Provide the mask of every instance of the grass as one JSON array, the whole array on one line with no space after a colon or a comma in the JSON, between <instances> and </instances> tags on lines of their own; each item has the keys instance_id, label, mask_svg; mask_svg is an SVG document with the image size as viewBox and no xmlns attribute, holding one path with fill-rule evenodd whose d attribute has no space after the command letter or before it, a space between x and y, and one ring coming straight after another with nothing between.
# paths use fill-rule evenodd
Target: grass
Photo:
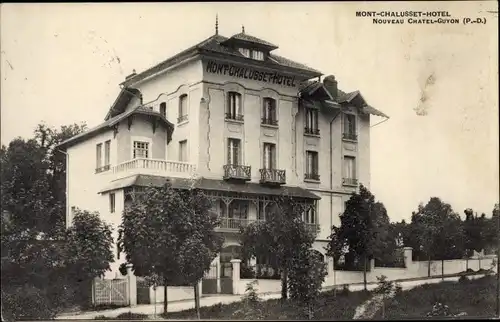
<instances>
[{"instance_id":1,"label":"grass","mask_svg":"<svg viewBox=\"0 0 500 322\"><path fill-rule=\"evenodd\" d=\"M400 319L421 319L425 318L427 313L431 311L435 303L439 302L446 305L450 308L451 313L456 314L462 312L466 312L468 318L490 318L495 315L496 303L496 276L493 275L471 280L466 279L459 282L442 282L438 284L425 284L412 289L403 291L392 299L386 300L385 307L384 318L382 316L382 310L378 311L374 319L387 319L393 320Z\"/></svg>"},{"instance_id":2,"label":"grass","mask_svg":"<svg viewBox=\"0 0 500 322\"><path fill-rule=\"evenodd\" d=\"M116 317L107 317L103 315L95 317L94 319L97 320L144 320L148 319L148 315L136 313L127 312L121 314Z\"/></svg>"},{"instance_id":3,"label":"grass","mask_svg":"<svg viewBox=\"0 0 500 322\"><path fill-rule=\"evenodd\" d=\"M349 320L353 317L356 307L366 300L372 295L368 292L362 291L351 292L342 294L338 292L335 298L332 290L321 294L317 305L314 310L314 320ZM283 302L279 299L271 299L273 300L262 301L260 309L263 314L263 319L268 320L286 319L289 320L301 319L305 318L304 311L290 300ZM228 304L219 304L209 307L200 307L200 315L202 319L222 319L227 320L236 319L243 319L246 317L234 315L238 311L244 307L242 301ZM196 313L194 309L184 311L167 313L168 314L161 316L166 319L196 319ZM256 319L251 316L247 316L246 319Z\"/></svg>"}]
</instances>

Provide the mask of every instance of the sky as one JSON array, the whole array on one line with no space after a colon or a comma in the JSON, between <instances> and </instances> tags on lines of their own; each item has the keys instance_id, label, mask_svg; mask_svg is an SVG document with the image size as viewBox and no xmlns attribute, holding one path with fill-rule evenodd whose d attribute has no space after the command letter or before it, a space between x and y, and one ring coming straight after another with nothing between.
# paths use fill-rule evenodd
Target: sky
<instances>
[{"instance_id":1,"label":"sky","mask_svg":"<svg viewBox=\"0 0 500 322\"><path fill-rule=\"evenodd\" d=\"M212 3L22 4L0 4L1 39L1 143L6 144L15 137L30 137L36 125L42 121L52 126L83 122L93 127L101 122L119 92L118 84L135 69L139 72L214 34L216 13L219 17L219 33L227 37L240 32L243 24L247 33L280 46L275 53L320 70L326 75L334 75L343 91L359 90L369 104L389 115L389 121L376 125L381 119L373 118L371 133L371 191L386 207L391 220L409 219L420 202L426 203L433 195L439 197L460 213L467 207L489 215L499 198L498 79L498 5L496 1L476 2L368 2ZM428 11L433 10L448 11L452 17L460 19L460 24L374 25L371 18L356 17L355 11ZM464 25L461 20L466 17L486 17L486 24Z\"/></svg>"}]
</instances>

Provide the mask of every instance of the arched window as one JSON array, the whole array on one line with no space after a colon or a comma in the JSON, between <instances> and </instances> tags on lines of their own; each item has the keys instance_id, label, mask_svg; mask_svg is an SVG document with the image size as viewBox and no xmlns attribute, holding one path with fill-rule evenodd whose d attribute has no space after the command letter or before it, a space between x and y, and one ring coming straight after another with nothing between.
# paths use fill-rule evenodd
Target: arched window
<instances>
[{"instance_id":1,"label":"arched window","mask_svg":"<svg viewBox=\"0 0 500 322\"><path fill-rule=\"evenodd\" d=\"M262 124L274 125L278 125L277 124L276 101L272 98L267 97L263 99L263 107L262 120Z\"/></svg>"},{"instance_id":2,"label":"arched window","mask_svg":"<svg viewBox=\"0 0 500 322\"><path fill-rule=\"evenodd\" d=\"M237 120L242 121L243 119L242 111L241 94L236 92L229 92L227 97L226 110L226 119Z\"/></svg>"},{"instance_id":3,"label":"arched window","mask_svg":"<svg viewBox=\"0 0 500 322\"><path fill-rule=\"evenodd\" d=\"M187 94L184 94L179 97L179 112L178 123L189 120L188 119L188 105Z\"/></svg>"},{"instance_id":4,"label":"arched window","mask_svg":"<svg viewBox=\"0 0 500 322\"><path fill-rule=\"evenodd\" d=\"M164 102L163 101L160 105L160 114L165 117L166 117L166 103Z\"/></svg>"}]
</instances>

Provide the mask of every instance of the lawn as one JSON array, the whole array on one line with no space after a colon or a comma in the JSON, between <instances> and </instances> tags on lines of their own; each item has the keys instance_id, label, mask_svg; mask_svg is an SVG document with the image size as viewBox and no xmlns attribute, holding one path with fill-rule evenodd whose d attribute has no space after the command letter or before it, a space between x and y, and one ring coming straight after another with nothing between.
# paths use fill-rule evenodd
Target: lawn
<instances>
[{"instance_id":1,"label":"lawn","mask_svg":"<svg viewBox=\"0 0 500 322\"><path fill-rule=\"evenodd\" d=\"M352 319L356 307L366 300L371 296L369 292L358 291L354 292L344 292L338 291L335 297L332 290L321 294L317 307L314 310L314 320L348 320ZM260 310L263 314L262 319L269 320L275 320L279 319L294 320L306 318L302 309L290 301L282 302L278 299L271 300L263 301L262 300ZM242 313L237 313L243 306L243 302L236 302L231 304L223 305L219 304L211 307L201 307L200 314L202 319L222 319L226 320L237 319L255 319L252 315L246 316ZM167 319L196 319L195 311L193 309L184 311L168 313L163 317Z\"/></svg>"},{"instance_id":2,"label":"lawn","mask_svg":"<svg viewBox=\"0 0 500 322\"><path fill-rule=\"evenodd\" d=\"M388 319L392 320L401 319L421 319L425 318L427 313L431 311L435 303L438 302L448 306L452 314L456 314L466 311L468 318L490 318L495 315L496 305L496 276L492 275L473 280L465 280L457 282L444 282L437 284L425 284L409 290L402 291L393 298L385 302L384 318L382 315L382 309L378 311L374 319Z\"/></svg>"}]
</instances>

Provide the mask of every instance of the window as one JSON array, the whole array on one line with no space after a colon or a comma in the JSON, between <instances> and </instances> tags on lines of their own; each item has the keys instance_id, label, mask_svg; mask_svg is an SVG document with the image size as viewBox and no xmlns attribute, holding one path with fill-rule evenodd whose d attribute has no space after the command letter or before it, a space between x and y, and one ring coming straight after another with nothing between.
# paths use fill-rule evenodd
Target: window
<instances>
[{"instance_id":1,"label":"window","mask_svg":"<svg viewBox=\"0 0 500 322\"><path fill-rule=\"evenodd\" d=\"M264 53L262 51L252 50L252 59L263 61L264 59Z\"/></svg>"},{"instance_id":2,"label":"window","mask_svg":"<svg viewBox=\"0 0 500 322\"><path fill-rule=\"evenodd\" d=\"M133 146L133 157L134 159L139 158L149 158L149 144L148 142L134 141Z\"/></svg>"},{"instance_id":3,"label":"window","mask_svg":"<svg viewBox=\"0 0 500 322\"><path fill-rule=\"evenodd\" d=\"M246 219L248 218L248 205L249 205L248 201L242 200L232 200L228 207L222 200L221 203L221 217L223 218Z\"/></svg>"},{"instance_id":4,"label":"window","mask_svg":"<svg viewBox=\"0 0 500 322\"><path fill-rule=\"evenodd\" d=\"M264 143L263 154L263 168L266 169L275 169L276 167L276 145L271 143Z\"/></svg>"},{"instance_id":5,"label":"window","mask_svg":"<svg viewBox=\"0 0 500 322\"><path fill-rule=\"evenodd\" d=\"M356 127L356 116L353 114L344 114L344 126L343 137L344 139L353 140L357 140Z\"/></svg>"},{"instance_id":6,"label":"window","mask_svg":"<svg viewBox=\"0 0 500 322\"><path fill-rule=\"evenodd\" d=\"M319 135L318 118L318 109L308 108L306 110L306 122L305 133L308 134Z\"/></svg>"},{"instance_id":7,"label":"window","mask_svg":"<svg viewBox=\"0 0 500 322\"><path fill-rule=\"evenodd\" d=\"M303 219L306 224L315 224L316 222L316 212L314 207L310 207L307 211L304 212Z\"/></svg>"},{"instance_id":8,"label":"window","mask_svg":"<svg viewBox=\"0 0 500 322\"><path fill-rule=\"evenodd\" d=\"M227 162L228 165L239 165L240 163L241 150L240 149L240 142L242 142L238 139L232 139L231 137L228 141Z\"/></svg>"},{"instance_id":9,"label":"window","mask_svg":"<svg viewBox=\"0 0 500 322\"><path fill-rule=\"evenodd\" d=\"M356 172L356 167L355 158L350 156L344 156L344 177L343 184L348 185L357 185Z\"/></svg>"},{"instance_id":10,"label":"window","mask_svg":"<svg viewBox=\"0 0 500 322\"><path fill-rule=\"evenodd\" d=\"M100 169L102 165L102 143L100 143L96 145L96 169Z\"/></svg>"},{"instance_id":11,"label":"window","mask_svg":"<svg viewBox=\"0 0 500 322\"><path fill-rule=\"evenodd\" d=\"M160 105L160 114L165 117L166 117L166 103L164 102L163 101Z\"/></svg>"},{"instance_id":12,"label":"window","mask_svg":"<svg viewBox=\"0 0 500 322\"><path fill-rule=\"evenodd\" d=\"M107 166L109 170L110 160L110 149L111 141L109 140L105 142L105 147L104 152L105 150L104 162L104 166Z\"/></svg>"},{"instance_id":13,"label":"window","mask_svg":"<svg viewBox=\"0 0 500 322\"><path fill-rule=\"evenodd\" d=\"M246 48L240 48L238 49L240 53L244 56L248 58L249 56L250 58L250 50Z\"/></svg>"},{"instance_id":14,"label":"window","mask_svg":"<svg viewBox=\"0 0 500 322\"><path fill-rule=\"evenodd\" d=\"M318 180L319 180L318 152L314 151L306 151L306 170L305 179Z\"/></svg>"},{"instance_id":15,"label":"window","mask_svg":"<svg viewBox=\"0 0 500 322\"><path fill-rule=\"evenodd\" d=\"M227 107L226 112L226 119L238 120L242 121L243 120L243 116L241 112L241 96L239 93L235 92L229 92L228 95Z\"/></svg>"},{"instance_id":16,"label":"window","mask_svg":"<svg viewBox=\"0 0 500 322\"><path fill-rule=\"evenodd\" d=\"M178 123L189 120L188 119L188 113L187 96L188 95L184 94L179 97L179 112Z\"/></svg>"},{"instance_id":17,"label":"window","mask_svg":"<svg viewBox=\"0 0 500 322\"><path fill-rule=\"evenodd\" d=\"M266 205L268 204L262 201L259 201L257 219L259 221L264 221L266 217Z\"/></svg>"},{"instance_id":18,"label":"window","mask_svg":"<svg viewBox=\"0 0 500 322\"><path fill-rule=\"evenodd\" d=\"M275 125L277 125L276 104L276 102L274 99L270 98L264 98L263 101L263 111L262 124Z\"/></svg>"},{"instance_id":19,"label":"window","mask_svg":"<svg viewBox=\"0 0 500 322\"><path fill-rule=\"evenodd\" d=\"M115 213L115 195L114 193L110 193L109 195L110 209L110 213Z\"/></svg>"},{"instance_id":20,"label":"window","mask_svg":"<svg viewBox=\"0 0 500 322\"><path fill-rule=\"evenodd\" d=\"M184 140L179 142L179 161L183 162L187 162L188 160L188 153L187 144L187 140Z\"/></svg>"}]
</instances>

